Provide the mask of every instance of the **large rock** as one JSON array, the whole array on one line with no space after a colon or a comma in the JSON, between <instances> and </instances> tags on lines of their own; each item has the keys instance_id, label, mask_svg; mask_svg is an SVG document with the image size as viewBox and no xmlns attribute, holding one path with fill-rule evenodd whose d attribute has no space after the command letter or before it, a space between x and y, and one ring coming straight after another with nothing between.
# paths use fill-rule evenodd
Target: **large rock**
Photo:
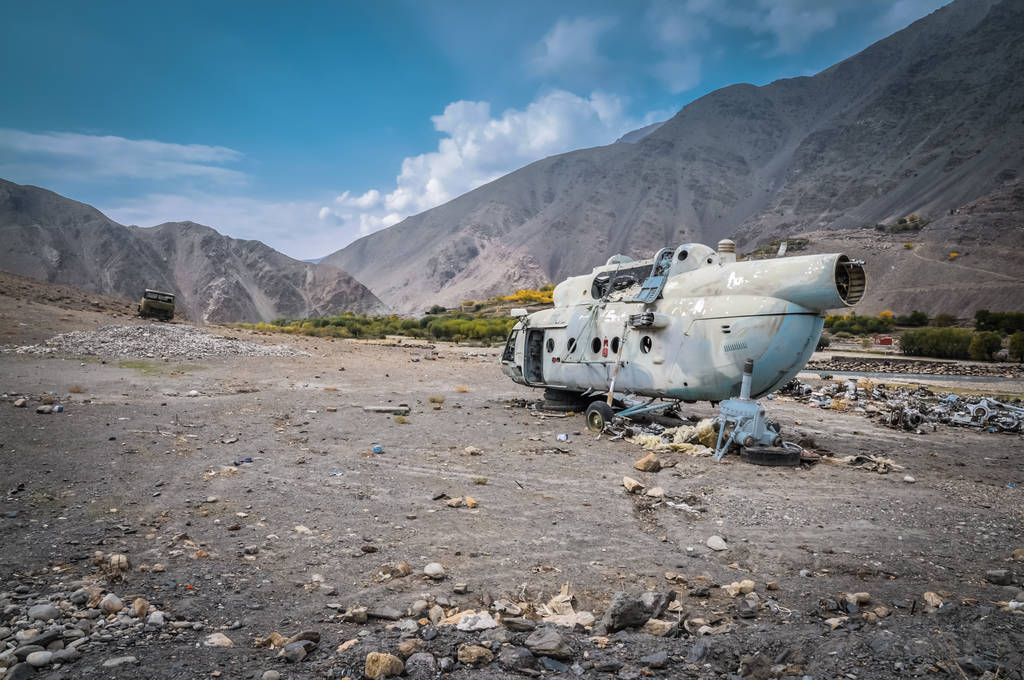
<instances>
[{"instance_id":1,"label":"large rock","mask_svg":"<svg viewBox=\"0 0 1024 680\"><path fill-rule=\"evenodd\" d=\"M364 673L365 677L371 680L380 680L386 678L394 677L402 674L405 668L404 664L397 656L385 653L372 652L367 655L365 662Z\"/></svg>"},{"instance_id":2,"label":"large rock","mask_svg":"<svg viewBox=\"0 0 1024 680\"><path fill-rule=\"evenodd\" d=\"M641 471L648 472L658 472L661 468L661 463L655 454L651 453L634 463L634 468Z\"/></svg>"},{"instance_id":3,"label":"large rock","mask_svg":"<svg viewBox=\"0 0 1024 680\"><path fill-rule=\"evenodd\" d=\"M571 659L573 655L572 649L556 630L549 628L543 628L537 630L527 637L524 644L532 653L538 656L546 656L558 659Z\"/></svg>"}]
</instances>

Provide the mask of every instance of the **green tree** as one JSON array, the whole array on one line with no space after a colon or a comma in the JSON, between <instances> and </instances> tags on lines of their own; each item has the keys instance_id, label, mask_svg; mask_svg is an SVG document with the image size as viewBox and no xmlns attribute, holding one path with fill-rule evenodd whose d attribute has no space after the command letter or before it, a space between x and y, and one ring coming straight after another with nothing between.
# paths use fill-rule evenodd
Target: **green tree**
<instances>
[{"instance_id":1,"label":"green tree","mask_svg":"<svg viewBox=\"0 0 1024 680\"><path fill-rule=\"evenodd\" d=\"M1011 358L1015 358L1020 362L1024 363L1024 331L1019 331L1010 336L1008 347Z\"/></svg>"},{"instance_id":2,"label":"green tree","mask_svg":"<svg viewBox=\"0 0 1024 680\"><path fill-rule=\"evenodd\" d=\"M931 324L937 327L947 327L954 326L958 320L954 315L947 313L940 313L933 318Z\"/></svg>"},{"instance_id":3,"label":"green tree","mask_svg":"<svg viewBox=\"0 0 1024 680\"><path fill-rule=\"evenodd\" d=\"M969 348L969 353L972 359L979 360L992 360L994 354L1000 350L1002 346L1001 336L998 332L992 331L984 331L975 334L970 343Z\"/></svg>"}]
</instances>

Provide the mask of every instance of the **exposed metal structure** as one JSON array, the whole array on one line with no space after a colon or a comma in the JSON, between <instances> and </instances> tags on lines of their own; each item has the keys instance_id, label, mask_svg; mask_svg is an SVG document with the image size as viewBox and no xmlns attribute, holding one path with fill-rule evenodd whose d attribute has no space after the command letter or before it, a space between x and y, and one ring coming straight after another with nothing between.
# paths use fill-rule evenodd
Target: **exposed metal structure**
<instances>
[{"instance_id":1,"label":"exposed metal structure","mask_svg":"<svg viewBox=\"0 0 1024 680\"><path fill-rule=\"evenodd\" d=\"M700 243L662 249L653 258L637 262L618 254L589 274L566 279L554 288L554 307L523 316L510 333L502 358L502 370L518 384L563 391L588 402L587 425L599 430L615 415L626 416L662 408L673 403L703 400L723 402L720 420L725 439L747 446L767 446L779 442L777 431L771 430L756 399L789 382L805 365L820 338L825 310L855 305L863 295L867 279L862 263L839 254L797 256L764 260L737 261L733 241L720 241L718 251ZM613 392L651 397L651 401L615 414L611 405Z\"/></svg>"}]
</instances>

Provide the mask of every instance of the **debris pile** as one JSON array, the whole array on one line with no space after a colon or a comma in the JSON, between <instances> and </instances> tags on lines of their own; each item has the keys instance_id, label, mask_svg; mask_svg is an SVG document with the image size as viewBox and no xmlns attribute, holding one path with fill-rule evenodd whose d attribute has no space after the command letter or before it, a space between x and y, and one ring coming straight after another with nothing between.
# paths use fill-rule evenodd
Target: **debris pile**
<instances>
[{"instance_id":1,"label":"debris pile","mask_svg":"<svg viewBox=\"0 0 1024 680\"><path fill-rule=\"evenodd\" d=\"M953 393L935 392L925 387L890 386L864 378L844 378L817 388L794 379L777 393L813 407L863 413L869 417L877 417L881 423L892 428L921 433L925 427L935 428L937 424L974 428L990 432L1020 432L1024 427L1024 405L1018 401L1012 404L1002 402L990 397L966 397Z\"/></svg>"},{"instance_id":2,"label":"debris pile","mask_svg":"<svg viewBox=\"0 0 1024 680\"><path fill-rule=\"evenodd\" d=\"M656 423L650 423L642 426L630 423L621 427L610 426L605 430L613 433L612 441L623 439L651 451L671 451L687 453L693 456L713 456L717 435L712 423L712 419L702 419L694 425L681 425L670 429Z\"/></svg>"},{"instance_id":3,"label":"debris pile","mask_svg":"<svg viewBox=\"0 0 1024 680\"><path fill-rule=\"evenodd\" d=\"M35 355L56 354L110 357L134 357L153 358L168 357L194 360L222 356L273 356L284 357L309 355L286 345L265 345L242 341L234 337L217 335L193 326L160 324L137 326L108 326L90 331L73 331L55 336L42 345L4 347L0 351Z\"/></svg>"}]
</instances>

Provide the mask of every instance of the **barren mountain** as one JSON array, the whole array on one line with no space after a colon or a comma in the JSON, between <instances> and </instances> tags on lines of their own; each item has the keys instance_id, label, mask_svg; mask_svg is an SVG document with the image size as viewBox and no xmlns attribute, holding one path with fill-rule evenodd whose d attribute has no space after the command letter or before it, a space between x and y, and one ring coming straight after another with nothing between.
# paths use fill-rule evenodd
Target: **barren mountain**
<instances>
[{"instance_id":1,"label":"barren mountain","mask_svg":"<svg viewBox=\"0 0 1024 680\"><path fill-rule=\"evenodd\" d=\"M360 283L336 267L299 262L257 241L231 239L207 227L190 222L168 223L150 228L122 226L92 207L39 188L0 180L0 233L5 247L0 253L0 269L30 277L137 300L147 287L176 293L179 310L190 318L205 321L260 321L282 316L294 318L346 311L385 312L385 306Z\"/></svg>"},{"instance_id":2,"label":"barren mountain","mask_svg":"<svg viewBox=\"0 0 1024 680\"><path fill-rule=\"evenodd\" d=\"M639 140L572 152L538 161L438 207L359 240L323 260L351 272L390 305L402 311L420 311L434 303L449 304L582 273L617 252L647 257L661 246L733 237L742 253L775 239L812 233L809 251L839 249L869 260L870 290L858 309L953 311L965 316L978 307L1024 309L1024 237L1018 179L1024 169L1024 4L1017 0L959 0L815 76L782 80L760 87L742 84L723 88L689 104L668 121ZM891 223L914 212L931 221L921 232L893 236L874 230L875 223ZM881 260L870 262L875 247L890 241L898 245Z\"/></svg>"}]
</instances>

